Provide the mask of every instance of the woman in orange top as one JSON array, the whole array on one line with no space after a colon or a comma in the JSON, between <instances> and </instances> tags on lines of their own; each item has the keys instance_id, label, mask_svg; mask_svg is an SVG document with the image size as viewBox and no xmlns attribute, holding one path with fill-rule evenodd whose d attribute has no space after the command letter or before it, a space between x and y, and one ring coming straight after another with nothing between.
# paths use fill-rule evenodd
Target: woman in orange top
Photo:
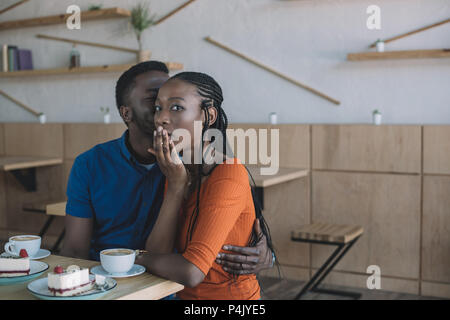
<instances>
[{"instance_id":1,"label":"woman in orange top","mask_svg":"<svg viewBox=\"0 0 450 320\"><path fill-rule=\"evenodd\" d=\"M185 285L185 289L176 295L182 299L230 299L253 300L260 299L260 289L255 274L234 276L226 272L214 261L225 242L238 246L245 246L257 241L253 235L252 230L256 217L252 193L246 169L237 159L228 159L218 151L219 163L206 164L204 160L208 152L203 151L214 144L203 141L203 134L210 128L218 129L222 136L223 146L222 150L226 150L226 138L227 118L221 107L223 98L221 88L213 78L201 73L183 72L172 77L160 88L155 105L155 124L158 129L154 141L154 153L163 172L167 177L174 176L175 171L179 173L176 181L167 181L166 187L179 196L180 210L173 210L157 220L154 230L158 230L158 222L161 226L175 223L178 227L177 232L161 235L153 232L146 241L151 253L138 258L138 262L145 265L151 273L167 278ZM192 141L182 141L192 146L190 154L183 154L184 164L179 161L178 152L171 138L176 129L185 129L190 135ZM267 238L269 247L273 251L269 232L262 215L257 217L263 222L262 231ZM202 124L202 137L195 137L195 120ZM195 150L200 150L201 164L193 164ZM163 248L156 250L154 240L164 244ZM208 154L218 159L214 151ZM173 254L174 247L178 253Z\"/></svg>"}]
</instances>

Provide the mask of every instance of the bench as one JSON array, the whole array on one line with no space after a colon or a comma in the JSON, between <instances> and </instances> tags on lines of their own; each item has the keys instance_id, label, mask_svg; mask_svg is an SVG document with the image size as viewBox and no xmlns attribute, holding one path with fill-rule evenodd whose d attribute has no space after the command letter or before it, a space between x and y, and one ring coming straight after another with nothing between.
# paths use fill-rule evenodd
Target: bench
<instances>
[{"instance_id":1,"label":"bench","mask_svg":"<svg viewBox=\"0 0 450 320\"><path fill-rule=\"evenodd\" d=\"M353 225L343 225L317 222L312 224L304 225L291 232L291 240L294 241L318 244L333 245L337 246L337 248L301 290L295 298L297 300L308 291L335 295L346 296L356 299L361 297L361 293L348 292L337 290L329 290L317 288L328 274L362 235L364 230L361 226Z\"/></svg>"}]
</instances>

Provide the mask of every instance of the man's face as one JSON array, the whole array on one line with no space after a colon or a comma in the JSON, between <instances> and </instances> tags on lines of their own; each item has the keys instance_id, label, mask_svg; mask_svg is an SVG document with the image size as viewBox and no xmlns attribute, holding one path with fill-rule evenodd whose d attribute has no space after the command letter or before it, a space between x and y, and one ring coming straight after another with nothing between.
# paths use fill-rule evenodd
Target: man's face
<instances>
[{"instance_id":1,"label":"man's face","mask_svg":"<svg viewBox=\"0 0 450 320\"><path fill-rule=\"evenodd\" d=\"M154 105L159 89L163 83L167 81L169 77L166 73L159 71L151 71L139 75L135 79L135 87L131 90L128 101L128 106L124 106L124 111L120 113L127 123L130 130L138 130L145 134L153 137L153 131L155 130L154 121Z\"/></svg>"}]
</instances>

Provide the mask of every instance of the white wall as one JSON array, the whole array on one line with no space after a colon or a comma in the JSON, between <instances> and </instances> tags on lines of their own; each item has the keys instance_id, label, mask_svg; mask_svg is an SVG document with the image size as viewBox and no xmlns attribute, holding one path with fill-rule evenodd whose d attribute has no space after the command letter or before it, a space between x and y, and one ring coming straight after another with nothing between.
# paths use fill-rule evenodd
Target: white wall
<instances>
[{"instance_id":1,"label":"white wall","mask_svg":"<svg viewBox=\"0 0 450 320\"><path fill-rule=\"evenodd\" d=\"M153 52L152 59L182 62L186 70L203 71L213 76L222 86L225 98L224 107L231 122L267 122L269 112L276 111L280 123L366 123L371 121L371 111L376 108L382 111L384 123L395 124L425 124L450 123L450 58L354 62L346 61L346 53L366 51L368 45L378 38L387 38L443 20L450 16L450 0L300 0L296 1L268 0L198 0L145 34L144 46ZM114 89L119 73L94 74L0 79L0 88L35 109L46 113L49 122L102 122L99 106L108 106L113 109L113 122L121 122L115 108ZM127 25L125 18L82 23L82 30L68 30L65 25L18 29L0 32L0 44L6 43L32 49L35 69L67 66L71 46L66 43L34 38L37 33L137 48L133 33L126 33ZM129 9L139 1L97 0L33 0L0 16L0 21L28 18L64 13L69 5L76 4L85 10L91 4L102 3L104 8L118 6ZM388 44L387 50L450 48L450 23ZM209 36L340 101L341 105L337 106L204 41L204 36ZM119 64L131 62L134 57L130 54L84 46L80 46L83 65ZM0 122L37 122L36 118L0 96ZM381 7L381 30L368 30L366 9L371 3ZM151 7L160 17L181 4L184 0L151 0ZM1 0L1 9L17 0Z\"/></svg>"}]
</instances>

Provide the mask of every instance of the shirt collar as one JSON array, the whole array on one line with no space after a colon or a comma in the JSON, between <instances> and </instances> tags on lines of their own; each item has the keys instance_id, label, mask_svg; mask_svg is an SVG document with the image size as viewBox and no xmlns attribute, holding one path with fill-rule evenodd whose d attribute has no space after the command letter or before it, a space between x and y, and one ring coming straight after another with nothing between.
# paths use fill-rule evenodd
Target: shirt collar
<instances>
[{"instance_id":1,"label":"shirt collar","mask_svg":"<svg viewBox=\"0 0 450 320\"><path fill-rule=\"evenodd\" d=\"M158 164L156 161L153 165L150 170L146 169L142 164L140 164L130 152L127 146L127 141L129 133L129 132L128 128L123 134L120 139L119 142L120 149L122 153L128 161L132 162L131 163L140 165L141 169L146 171L147 172L153 171L155 168L159 168Z\"/></svg>"},{"instance_id":2,"label":"shirt collar","mask_svg":"<svg viewBox=\"0 0 450 320\"><path fill-rule=\"evenodd\" d=\"M120 139L120 144L119 142L121 152L125 157L128 160L133 162L137 162L131 154L126 145L126 140L128 137L128 128L123 134Z\"/></svg>"}]
</instances>

